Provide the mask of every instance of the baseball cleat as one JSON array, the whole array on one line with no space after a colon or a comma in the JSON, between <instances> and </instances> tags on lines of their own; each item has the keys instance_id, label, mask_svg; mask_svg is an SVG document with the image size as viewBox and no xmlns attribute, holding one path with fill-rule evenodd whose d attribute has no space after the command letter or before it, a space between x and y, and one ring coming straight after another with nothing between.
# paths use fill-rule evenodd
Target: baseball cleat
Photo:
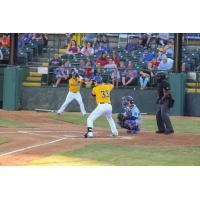
<instances>
[{"instance_id":1,"label":"baseball cleat","mask_svg":"<svg viewBox=\"0 0 200 200\"><path fill-rule=\"evenodd\" d=\"M112 137L117 137L118 136L118 132L114 133L112 133Z\"/></svg>"},{"instance_id":2,"label":"baseball cleat","mask_svg":"<svg viewBox=\"0 0 200 200\"><path fill-rule=\"evenodd\" d=\"M157 129L156 134L160 134L165 133L165 131L159 130L158 131Z\"/></svg>"},{"instance_id":3,"label":"baseball cleat","mask_svg":"<svg viewBox=\"0 0 200 200\"><path fill-rule=\"evenodd\" d=\"M173 134L175 132L172 130L170 131L165 131L164 134L167 135Z\"/></svg>"},{"instance_id":4,"label":"baseball cleat","mask_svg":"<svg viewBox=\"0 0 200 200\"><path fill-rule=\"evenodd\" d=\"M93 138L93 132L88 132L83 136L86 138Z\"/></svg>"}]
</instances>

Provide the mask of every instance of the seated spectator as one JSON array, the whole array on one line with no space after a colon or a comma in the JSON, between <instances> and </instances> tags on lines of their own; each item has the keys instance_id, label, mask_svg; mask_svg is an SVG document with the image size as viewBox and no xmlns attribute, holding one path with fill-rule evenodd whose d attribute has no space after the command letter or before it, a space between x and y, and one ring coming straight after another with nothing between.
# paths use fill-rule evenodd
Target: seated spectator
<instances>
[{"instance_id":1,"label":"seated spectator","mask_svg":"<svg viewBox=\"0 0 200 200\"><path fill-rule=\"evenodd\" d=\"M58 87L59 84L62 79L63 79L67 80L69 77L69 63L70 65L69 61L66 61L66 62L57 68L56 67L55 73L56 79L56 83L52 86L54 87Z\"/></svg>"},{"instance_id":2,"label":"seated spectator","mask_svg":"<svg viewBox=\"0 0 200 200\"><path fill-rule=\"evenodd\" d=\"M76 40L71 40L71 44L70 45L67 49L66 53L68 54L72 54L72 55L80 53L80 49L77 45L77 44Z\"/></svg>"},{"instance_id":3,"label":"seated spectator","mask_svg":"<svg viewBox=\"0 0 200 200\"><path fill-rule=\"evenodd\" d=\"M163 55L162 60L159 65L158 68L159 71L168 71L172 69L173 65L173 60L169 58L168 59L166 55Z\"/></svg>"},{"instance_id":4,"label":"seated spectator","mask_svg":"<svg viewBox=\"0 0 200 200\"><path fill-rule=\"evenodd\" d=\"M137 70L135 68L134 70L134 65L133 63L129 61L128 67L127 71L126 69L122 75L122 84L125 86L130 84L135 80L137 80L138 74Z\"/></svg>"},{"instance_id":5,"label":"seated spectator","mask_svg":"<svg viewBox=\"0 0 200 200\"><path fill-rule=\"evenodd\" d=\"M157 45L163 45L161 46L167 45L169 38L169 33L159 33L156 41Z\"/></svg>"},{"instance_id":6,"label":"seated spectator","mask_svg":"<svg viewBox=\"0 0 200 200\"><path fill-rule=\"evenodd\" d=\"M156 70L158 67L160 62L154 57L151 62L152 64L153 69Z\"/></svg>"},{"instance_id":7,"label":"seated spectator","mask_svg":"<svg viewBox=\"0 0 200 200\"><path fill-rule=\"evenodd\" d=\"M54 54L53 58L49 63L48 71L49 77L49 83L48 83L49 85L52 84L52 83L54 79L54 70L60 66L62 65L62 59L58 57L60 56L58 54Z\"/></svg>"},{"instance_id":8,"label":"seated spectator","mask_svg":"<svg viewBox=\"0 0 200 200\"><path fill-rule=\"evenodd\" d=\"M2 42L2 47L4 48L8 48L6 49L10 48L10 39L9 34L3 34L3 35L0 39L1 44Z\"/></svg>"},{"instance_id":9,"label":"seated spectator","mask_svg":"<svg viewBox=\"0 0 200 200\"><path fill-rule=\"evenodd\" d=\"M109 41L106 35L104 34L98 34L97 37L97 41L100 43L106 44L107 43L108 45Z\"/></svg>"},{"instance_id":10,"label":"seated spectator","mask_svg":"<svg viewBox=\"0 0 200 200\"><path fill-rule=\"evenodd\" d=\"M3 59L2 47L3 49L2 45L3 46L1 42L0 43L0 60L4 60Z\"/></svg>"},{"instance_id":11,"label":"seated spectator","mask_svg":"<svg viewBox=\"0 0 200 200\"><path fill-rule=\"evenodd\" d=\"M85 60L84 59L80 59L79 64L79 68L78 69L79 75L83 78L85 78L85 66L86 68Z\"/></svg>"},{"instance_id":12,"label":"seated spectator","mask_svg":"<svg viewBox=\"0 0 200 200\"><path fill-rule=\"evenodd\" d=\"M100 64L101 68L104 68L105 65L109 63L109 60L108 60L106 52L102 52L101 56L98 57L96 61L97 64Z\"/></svg>"},{"instance_id":13,"label":"seated spectator","mask_svg":"<svg viewBox=\"0 0 200 200\"><path fill-rule=\"evenodd\" d=\"M87 42L89 43L85 43L84 47L81 49L81 53L86 56L90 56L94 54L94 50L91 46L91 43Z\"/></svg>"},{"instance_id":14,"label":"seated spectator","mask_svg":"<svg viewBox=\"0 0 200 200\"><path fill-rule=\"evenodd\" d=\"M144 47L149 47L149 46L151 39L151 33L141 33L140 38L141 42L140 40L140 44Z\"/></svg>"},{"instance_id":15,"label":"seated spectator","mask_svg":"<svg viewBox=\"0 0 200 200\"><path fill-rule=\"evenodd\" d=\"M125 65L124 61L120 61L120 64L118 69L120 73L121 78L122 76L122 75L127 69Z\"/></svg>"},{"instance_id":16,"label":"seated spectator","mask_svg":"<svg viewBox=\"0 0 200 200\"><path fill-rule=\"evenodd\" d=\"M152 60L154 56L153 55L151 52L149 52L147 48L144 48L144 52L142 56L141 61L146 62L148 62Z\"/></svg>"},{"instance_id":17,"label":"seated spectator","mask_svg":"<svg viewBox=\"0 0 200 200\"><path fill-rule=\"evenodd\" d=\"M118 88L118 84L120 80L120 73L116 64L115 67L113 71L114 72L111 72L110 76L112 80L113 87L115 87L115 82L116 84L116 88Z\"/></svg>"},{"instance_id":18,"label":"seated spectator","mask_svg":"<svg viewBox=\"0 0 200 200\"><path fill-rule=\"evenodd\" d=\"M158 48L157 60L160 62L162 60L162 56L165 55L165 51L164 48L160 47L162 48Z\"/></svg>"},{"instance_id":19,"label":"seated spectator","mask_svg":"<svg viewBox=\"0 0 200 200\"><path fill-rule=\"evenodd\" d=\"M141 88L140 88L141 90L145 89L148 83L150 83L151 80L152 82L155 73L154 66L153 68L152 62L148 62L147 67L147 69L144 69L140 70L140 78L139 80Z\"/></svg>"},{"instance_id":20,"label":"seated spectator","mask_svg":"<svg viewBox=\"0 0 200 200\"><path fill-rule=\"evenodd\" d=\"M43 47L46 48L47 48L48 44L48 35L46 33L42 33L41 36L42 41L43 39Z\"/></svg>"},{"instance_id":21,"label":"seated spectator","mask_svg":"<svg viewBox=\"0 0 200 200\"><path fill-rule=\"evenodd\" d=\"M166 54L171 56L172 58L174 55L174 48L173 41L171 40L169 40L167 45L164 47L165 53Z\"/></svg>"},{"instance_id":22,"label":"seated spectator","mask_svg":"<svg viewBox=\"0 0 200 200\"><path fill-rule=\"evenodd\" d=\"M91 66L90 62L88 62L86 63L85 72L85 77L86 81L90 81L93 75L93 70Z\"/></svg>"},{"instance_id":23,"label":"seated spectator","mask_svg":"<svg viewBox=\"0 0 200 200\"><path fill-rule=\"evenodd\" d=\"M29 41L35 39L36 35L35 33L25 33L23 36L24 41Z\"/></svg>"},{"instance_id":24,"label":"seated spectator","mask_svg":"<svg viewBox=\"0 0 200 200\"><path fill-rule=\"evenodd\" d=\"M115 51L112 51L112 53L111 57L114 62L117 66L118 68L120 64L120 60Z\"/></svg>"},{"instance_id":25,"label":"seated spectator","mask_svg":"<svg viewBox=\"0 0 200 200\"><path fill-rule=\"evenodd\" d=\"M109 69L113 69L117 66L116 65L113 59L111 58L108 59L108 64L107 64L103 67Z\"/></svg>"},{"instance_id":26,"label":"seated spectator","mask_svg":"<svg viewBox=\"0 0 200 200\"><path fill-rule=\"evenodd\" d=\"M94 54L98 57L103 53L101 52L107 52L107 47L104 46L99 44L98 42L94 42L93 45L94 50Z\"/></svg>"}]
</instances>

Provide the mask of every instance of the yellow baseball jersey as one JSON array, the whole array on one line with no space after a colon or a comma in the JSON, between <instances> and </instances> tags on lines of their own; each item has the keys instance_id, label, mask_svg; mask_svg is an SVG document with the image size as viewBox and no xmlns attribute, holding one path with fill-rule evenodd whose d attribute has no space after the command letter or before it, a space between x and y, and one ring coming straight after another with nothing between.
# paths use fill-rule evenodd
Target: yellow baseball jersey
<instances>
[{"instance_id":1,"label":"yellow baseball jersey","mask_svg":"<svg viewBox=\"0 0 200 200\"><path fill-rule=\"evenodd\" d=\"M76 81L74 78L70 78L72 79L69 79L69 91L75 93L75 92L79 92L80 90L80 84L79 84L75 86L72 84L76 84L81 81L80 78L76 78L78 79Z\"/></svg>"},{"instance_id":2,"label":"yellow baseball jersey","mask_svg":"<svg viewBox=\"0 0 200 200\"><path fill-rule=\"evenodd\" d=\"M113 88L113 85L111 84L101 84L96 86L95 86L92 91L92 94L95 95L96 95L96 100L97 104L100 103L111 103L110 97L110 93Z\"/></svg>"}]
</instances>

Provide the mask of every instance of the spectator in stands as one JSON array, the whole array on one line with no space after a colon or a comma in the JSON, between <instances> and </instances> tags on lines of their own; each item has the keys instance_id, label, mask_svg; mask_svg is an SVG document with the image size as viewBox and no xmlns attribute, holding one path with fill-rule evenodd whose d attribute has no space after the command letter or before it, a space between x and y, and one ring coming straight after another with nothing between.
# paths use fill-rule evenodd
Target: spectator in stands
<instances>
[{"instance_id":1,"label":"spectator in stands","mask_svg":"<svg viewBox=\"0 0 200 200\"><path fill-rule=\"evenodd\" d=\"M171 40L169 40L167 44L164 48L165 52L166 55L172 57L174 56L174 48L173 41Z\"/></svg>"},{"instance_id":2,"label":"spectator in stands","mask_svg":"<svg viewBox=\"0 0 200 200\"><path fill-rule=\"evenodd\" d=\"M107 47L106 47L102 45L100 45L100 43L96 41L93 43L94 53L98 58L102 53L103 52L107 52Z\"/></svg>"},{"instance_id":3,"label":"spectator in stands","mask_svg":"<svg viewBox=\"0 0 200 200\"><path fill-rule=\"evenodd\" d=\"M79 75L83 78L85 78L85 66L86 68L85 60L84 59L80 59L79 64L79 69L78 67Z\"/></svg>"},{"instance_id":4,"label":"spectator in stands","mask_svg":"<svg viewBox=\"0 0 200 200\"><path fill-rule=\"evenodd\" d=\"M112 53L111 57L114 62L117 66L118 68L120 64L120 60L115 51L112 51Z\"/></svg>"},{"instance_id":5,"label":"spectator in stands","mask_svg":"<svg viewBox=\"0 0 200 200\"><path fill-rule=\"evenodd\" d=\"M141 61L146 62L148 62L152 60L154 56L153 55L151 52L149 52L147 48L144 48L144 52L142 56Z\"/></svg>"},{"instance_id":6,"label":"spectator in stands","mask_svg":"<svg viewBox=\"0 0 200 200\"><path fill-rule=\"evenodd\" d=\"M106 35L104 34L98 34L97 37L97 41L100 43L106 44L107 43L108 45L109 41Z\"/></svg>"},{"instance_id":7,"label":"spectator in stands","mask_svg":"<svg viewBox=\"0 0 200 200\"><path fill-rule=\"evenodd\" d=\"M69 71L68 67L70 63L68 62L70 61L66 61L66 62L57 68L56 67L55 73L56 79L56 83L52 86L54 87L58 87L58 86L62 79L63 79L67 80L69 77Z\"/></svg>"},{"instance_id":8,"label":"spectator in stands","mask_svg":"<svg viewBox=\"0 0 200 200\"><path fill-rule=\"evenodd\" d=\"M163 45L161 46L167 45L169 38L169 33L159 33L156 41L157 45Z\"/></svg>"},{"instance_id":9,"label":"spectator in stands","mask_svg":"<svg viewBox=\"0 0 200 200\"><path fill-rule=\"evenodd\" d=\"M159 48L158 49L157 60L160 61L162 60L162 56L165 55L165 51L163 47Z\"/></svg>"},{"instance_id":10,"label":"spectator in stands","mask_svg":"<svg viewBox=\"0 0 200 200\"><path fill-rule=\"evenodd\" d=\"M125 86L130 84L135 80L137 80L138 74L137 70L135 68L134 70L134 65L130 60L128 64L128 69L125 71L124 72L122 75L122 84Z\"/></svg>"},{"instance_id":11,"label":"spectator in stands","mask_svg":"<svg viewBox=\"0 0 200 200\"><path fill-rule=\"evenodd\" d=\"M90 56L94 54L94 50L91 46L91 43L89 42L87 43L85 43L83 48L81 49L81 53L85 55L86 56Z\"/></svg>"},{"instance_id":12,"label":"spectator in stands","mask_svg":"<svg viewBox=\"0 0 200 200\"><path fill-rule=\"evenodd\" d=\"M41 36L42 41L43 39L43 48L47 48L48 44L48 35L46 33L42 33Z\"/></svg>"},{"instance_id":13,"label":"spectator in stands","mask_svg":"<svg viewBox=\"0 0 200 200\"><path fill-rule=\"evenodd\" d=\"M25 33L23 37L24 41L28 41L32 40L36 38L36 34L34 33Z\"/></svg>"},{"instance_id":14,"label":"spectator in stands","mask_svg":"<svg viewBox=\"0 0 200 200\"><path fill-rule=\"evenodd\" d=\"M67 49L66 53L69 54L74 54L72 55L80 53L80 49L77 45L77 44L76 40L71 40L71 44L70 45Z\"/></svg>"},{"instance_id":15,"label":"spectator in stands","mask_svg":"<svg viewBox=\"0 0 200 200\"><path fill-rule=\"evenodd\" d=\"M2 46L2 45L1 41L0 44L0 60L4 60L3 59Z\"/></svg>"},{"instance_id":16,"label":"spectator in stands","mask_svg":"<svg viewBox=\"0 0 200 200\"><path fill-rule=\"evenodd\" d=\"M98 57L96 61L97 64L100 64L101 68L102 68L107 64L109 63L109 60L108 60L106 52L102 52L101 56Z\"/></svg>"},{"instance_id":17,"label":"spectator in stands","mask_svg":"<svg viewBox=\"0 0 200 200\"><path fill-rule=\"evenodd\" d=\"M88 62L86 63L85 72L85 77L86 81L90 81L93 75L93 70L91 66L90 62Z\"/></svg>"},{"instance_id":18,"label":"spectator in stands","mask_svg":"<svg viewBox=\"0 0 200 200\"><path fill-rule=\"evenodd\" d=\"M115 82L116 84L116 88L118 88L118 84L120 80L120 73L116 64L115 65L114 70L112 71L110 75L112 80L113 87L115 87Z\"/></svg>"},{"instance_id":19,"label":"spectator in stands","mask_svg":"<svg viewBox=\"0 0 200 200\"><path fill-rule=\"evenodd\" d=\"M173 60L169 58L165 55L163 55L162 58L162 60L159 65L158 68L159 71L168 71L172 69L173 65Z\"/></svg>"},{"instance_id":20,"label":"spectator in stands","mask_svg":"<svg viewBox=\"0 0 200 200\"><path fill-rule=\"evenodd\" d=\"M53 82L54 78L54 70L60 66L62 65L62 60L59 56L58 54L54 54L53 58L49 63L48 73L49 75L49 83L48 83L49 85Z\"/></svg>"},{"instance_id":21,"label":"spectator in stands","mask_svg":"<svg viewBox=\"0 0 200 200\"><path fill-rule=\"evenodd\" d=\"M127 69L125 65L125 62L121 60L120 63L118 70L119 70L120 74L121 78L122 76L122 75Z\"/></svg>"},{"instance_id":22,"label":"spectator in stands","mask_svg":"<svg viewBox=\"0 0 200 200\"><path fill-rule=\"evenodd\" d=\"M151 62L152 64L152 66L154 70L158 68L160 62L157 60L158 59L154 57Z\"/></svg>"},{"instance_id":23,"label":"spectator in stands","mask_svg":"<svg viewBox=\"0 0 200 200\"><path fill-rule=\"evenodd\" d=\"M140 36L140 44L144 47L149 47L149 46L151 39L151 33L141 33Z\"/></svg>"},{"instance_id":24,"label":"spectator in stands","mask_svg":"<svg viewBox=\"0 0 200 200\"><path fill-rule=\"evenodd\" d=\"M2 42L2 47L4 48L8 48L6 49L10 48L10 39L9 34L3 34L3 35L0 39L1 44Z\"/></svg>"}]
</instances>

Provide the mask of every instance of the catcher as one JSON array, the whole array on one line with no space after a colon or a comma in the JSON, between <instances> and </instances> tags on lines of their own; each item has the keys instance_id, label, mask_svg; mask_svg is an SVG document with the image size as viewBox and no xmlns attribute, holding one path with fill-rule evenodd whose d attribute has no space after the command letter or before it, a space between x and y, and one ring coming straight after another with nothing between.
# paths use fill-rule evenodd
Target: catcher
<instances>
[{"instance_id":1,"label":"catcher","mask_svg":"<svg viewBox=\"0 0 200 200\"><path fill-rule=\"evenodd\" d=\"M129 129L127 131L127 133L135 134L139 133L140 129L140 126L142 122L142 120L139 109L137 107L134 103L133 97L131 96L124 96L122 99L122 108L124 109L124 113L119 113L117 119L118 117L118 123L121 128Z\"/></svg>"}]
</instances>

